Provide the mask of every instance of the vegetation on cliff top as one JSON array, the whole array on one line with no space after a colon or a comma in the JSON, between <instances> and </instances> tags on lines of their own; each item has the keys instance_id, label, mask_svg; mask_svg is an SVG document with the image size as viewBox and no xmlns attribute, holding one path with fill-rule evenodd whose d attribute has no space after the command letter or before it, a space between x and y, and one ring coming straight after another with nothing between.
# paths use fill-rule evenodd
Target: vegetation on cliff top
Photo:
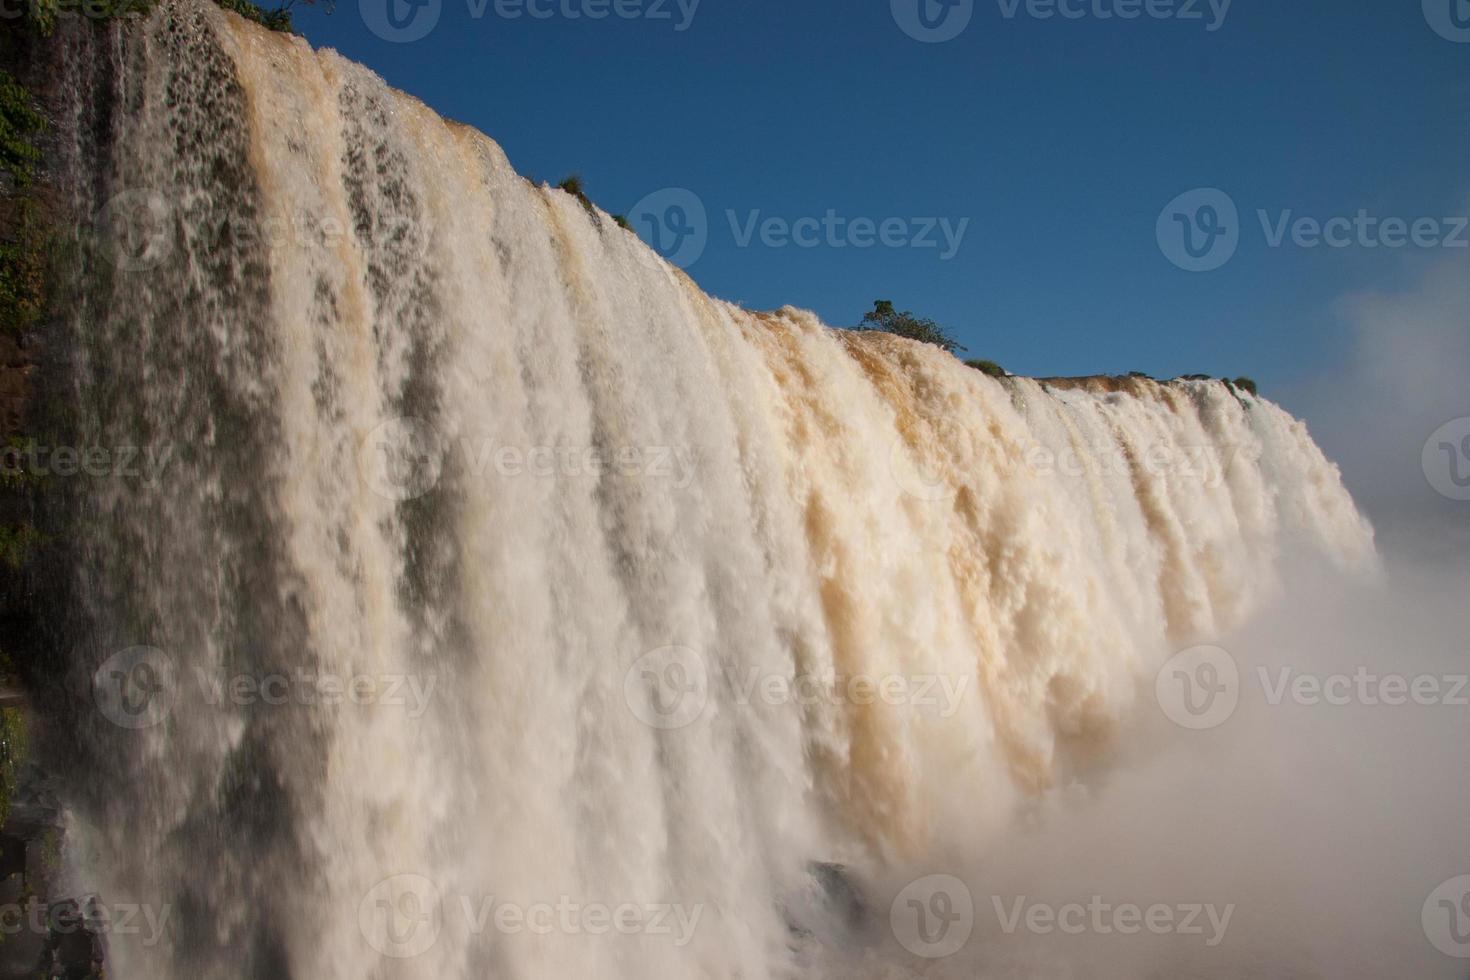
<instances>
[{"instance_id":1,"label":"vegetation on cliff top","mask_svg":"<svg viewBox=\"0 0 1470 980\"><path fill-rule=\"evenodd\" d=\"M949 353L966 349L941 326L931 319L916 317L910 311L898 312L891 301L881 299L875 301L873 310L865 314L857 328L861 330L875 330L937 346Z\"/></svg>"},{"instance_id":2,"label":"vegetation on cliff top","mask_svg":"<svg viewBox=\"0 0 1470 980\"><path fill-rule=\"evenodd\" d=\"M1004 368L994 361L985 359L965 361L966 366L970 367L995 378L1002 378L1008 376Z\"/></svg>"}]
</instances>

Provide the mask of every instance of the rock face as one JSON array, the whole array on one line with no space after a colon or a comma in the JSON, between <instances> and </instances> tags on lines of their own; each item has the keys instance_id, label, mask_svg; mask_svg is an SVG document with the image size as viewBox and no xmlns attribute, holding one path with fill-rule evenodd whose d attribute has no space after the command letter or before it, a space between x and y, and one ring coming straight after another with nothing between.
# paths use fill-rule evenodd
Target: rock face
<instances>
[{"instance_id":1,"label":"rock face","mask_svg":"<svg viewBox=\"0 0 1470 980\"><path fill-rule=\"evenodd\" d=\"M35 367L33 356L21 338L0 334L0 437L7 438L24 430L31 380Z\"/></svg>"}]
</instances>

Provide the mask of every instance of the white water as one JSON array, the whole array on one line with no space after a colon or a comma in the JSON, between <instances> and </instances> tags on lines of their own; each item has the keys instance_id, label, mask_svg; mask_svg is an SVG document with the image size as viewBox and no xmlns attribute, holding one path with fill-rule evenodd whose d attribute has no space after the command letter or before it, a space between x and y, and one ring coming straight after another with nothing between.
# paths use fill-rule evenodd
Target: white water
<instances>
[{"instance_id":1,"label":"white water","mask_svg":"<svg viewBox=\"0 0 1470 980\"><path fill-rule=\"evenodd\" d=\"M356 64L187 3L110 42L72 40L78 132L115 81L117 114L105 139L78 136L75 166L104 174L106 195L145 195L164 234L162 263L88 283L72 368L81 429L104 443L170 443L178 453L153 486L118 481L90 495L80 589L88 605L88 669L122 647L156 646L173 669L172 709L156 726L120 733L98 720L91 739L118 777L86 822L101 891L171 911L170 932L161 943L113 942L119 978L747 978L812 975L834 935L807 862L841 861L858 881L891 883L1002 851L1021 810L1106 765L1141 717L1154 718L1153 676L1170 653L1238 626L1275 593L1282 556L1305 549L1349 570L1374 565L1373 535L1303 426L1272 404L1208 382L1057 385L990 379L929 346L831 330L797 309L758 315L712 299L610 220L517 176L489 138L442 120ZM508 931L464 914L495 902L670 905L698 918L688 935ZM407 678L426 694L424 705L211 704L209 684L300 669L340 677ZM841 682L852 675L920 684L942 704L866 703ZM822 697L762 699L761 684L801 677ZM396 909L402 945L383 941L380 897ZM414 887L438 939L419 950ZM891 897L874 884L879 928Z\"/></svg>"}]
</instances>

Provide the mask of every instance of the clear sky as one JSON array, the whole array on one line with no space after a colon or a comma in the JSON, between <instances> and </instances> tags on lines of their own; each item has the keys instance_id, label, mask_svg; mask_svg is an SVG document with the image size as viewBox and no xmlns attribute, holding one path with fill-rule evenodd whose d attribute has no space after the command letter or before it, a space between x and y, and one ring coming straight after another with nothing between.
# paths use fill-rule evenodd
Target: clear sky
<instances>
[{"instance_id":1,"label":"clear sky","mask_svg":"<svg viewBox=\"0 0 1470 980\"><path fill-rule=\"evenodd\" d=\"M688 270L710 293L757 308L797 304L838 325L853 325L879 296L951 327L970 350L1025 375L1113 372L1251 374L1267 389L1332 372L1352 343L1341 301L1353 292L1401 289L1457 251L1435 241L1470 242L1456 217L1470 213L1470 1L1458 0L1200 0L699 0L620 0L394 0L340 0L334 11L300 8L295 25L314 45L335 47L447 116L478 127L500 143L523 175L554 181L576 171L601 207L642 219L634 205L662 188L689 188L706 211L707 244ZM1288 210L1290 219L1373 218L1331 229L1338 247L1315 242L1311 229L1288 224L1280 246L1269 243ZM841 218L837 232L799 225L806 246L761 231L759 221L827 218ZM1219 188L1239 213L1201 210L1220 196L1173 199L1196 188ZM1186 272L1185 230L1214 270ZM923 219L942 219L962 235L954 248ZM855 219L889 223L886 243ZM1409 235L1377 222L1401 219ZM652 213L668 216L664 194Z\"/></svg>"}]
</instances>

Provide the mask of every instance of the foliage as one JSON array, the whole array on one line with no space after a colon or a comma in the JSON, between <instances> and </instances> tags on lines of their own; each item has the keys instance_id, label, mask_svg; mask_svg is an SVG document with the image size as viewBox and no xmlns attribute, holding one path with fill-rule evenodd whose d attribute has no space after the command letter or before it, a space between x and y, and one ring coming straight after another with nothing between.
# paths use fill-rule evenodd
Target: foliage
<instances>
[{"instance_id":1,"label":"foliage","mask_svg":"<svg viewBox=\"0 0 1470 980\"><path fill-rule=\"evenodd\" d=\"M614 222L620 227L626 230L632 230L630 222L625 215L619 214L613 216Z\"/></svg>"},{"instance_id":2,"label":"foliage","mask_svg":"<svg viewBox=\"0 0 1470 980\"><path fill-rule=\"evenodd\" d=\"M39 203L33 188L41 151L35 139L45 130L45 121L33 106L29 93L13 76L0 70L0 170L10 178L0 199L0 330L13 334L23 332L39 318L44 299L45 242L47 237Z\"/></svg>"},{"instance_id":3,"label":"foliage","mask_svg":"<svg viewBox=\"0 0 1470 980\"><path fill-rule=\"evenodd\" d=\"M295 2L291 0L274 10L265 10L249 0L214 0L220 7L238 14L246 19L272 30L289 33L293 32L291 9Z\"/></svg>"},{"instance_id":4,"label":"foliage","mask_svg":"<svg viewBox=\"0 0 1470 980\"><path fill-rule=\"evenodd\" d=\"M595 207L585 191L584 183L579 175L573 174L565 178L557 184L557 188L571 195L579 201L589 215L595 215Z\"/></svg>"},{"instance_id":5,"label":"foliage","mask_svg":"<svg viewBox=\"0 0 1470 980\"><path fill-rule=\"evenodd\" d=\"M17 196L0 201L0 332L15 335L25 332L39 319L44 305L46 285L46 254L48 235L39 204L30 196Z\"/></svg>"},{"instance_id":6,"label":"foliage","mask_svg":"<svg viewBox=\"0 0 1470 980\"><path fill-rule=\"evenodd\" d=\"M1129 371L1128 377L1133 378L1150 380L1154 380L1151 375L1141 371Z\"/></svg>"},{"instance_id":7,"label":"foliage","mask_svg":"<svg viewBox=\"0 0 1470 980\"><path fill-rule=\"evenodd\" d=\"M25 187L32 183L41 154L33 139L45 129L45 121L33 106L29 93L14 77L0 70L0 168L9 174L14 186Z\"/></svg>"},{"instance_id":8,"label":"foliage","mask_svg":"<svg viewBox=\"0 0 1470 980\"><path fill-rule=\"evenodd\" d=\"M94 21L105 21L146 14L151 8L153 0L23 0L25 19L29 25L43 34L48 34L53 30L58 19L64 15L78 15Z\"/></svg>"},{"instance_id":9,"label":"foliage","mask_svg":"<svg viewBox=\"0 0 1470 980\"><path fill-rule=\"evenodd\" d=\"M11 799L15 790L20 766L26 756L28 741L24 715L19 708L0 708L0 826L8 819Z\"/></svg>"},{"instance_id":10,"label":"foliage","mask_svg":"<svg viewBox=\"0 0 1470 980\"><path fill-rule=\"evenodd\" d=\"M898 313L890 300L876 300L872 311L866 314L857 328L877 330L940 347L947 352L966 349L950 336L947 330L930 319L916 317L909 311Z\"/></svg>"},{"instance_id":11,"label":"foliage","mask_svg":"<svg viewBox=\"0 0 1470 980\"><path fill-rule=\"evenodd\" d=\"M1240 377L1233 380L1234 386L1247 392L1254 396L1258 395L1257 383L1253 379L1246 377Z\"/></svg>"},{"instance_id":12,"label":"foliage","mask_svg":"<svg viewBox=\"0 0 1470 980\"><path fill-rule=\"evenodd\" d=\"M25 562L34 548L41 541L41 534L30 524L18 524L16 525L0 525L0 562L14 570L18 570Z\"/></svg>"},{"instance_id":13,"label":"foliage","mask_svg":"<svg viewBox=\"0 0 1470 980\"><path fill-rule=\"evenodd\" d=\"M967 366L980 371L994 378L1002 378L1007 376L1007 372L997 363L993 361L985 359L977 359L964 361Z\"/></svg>"}]
</instances>

